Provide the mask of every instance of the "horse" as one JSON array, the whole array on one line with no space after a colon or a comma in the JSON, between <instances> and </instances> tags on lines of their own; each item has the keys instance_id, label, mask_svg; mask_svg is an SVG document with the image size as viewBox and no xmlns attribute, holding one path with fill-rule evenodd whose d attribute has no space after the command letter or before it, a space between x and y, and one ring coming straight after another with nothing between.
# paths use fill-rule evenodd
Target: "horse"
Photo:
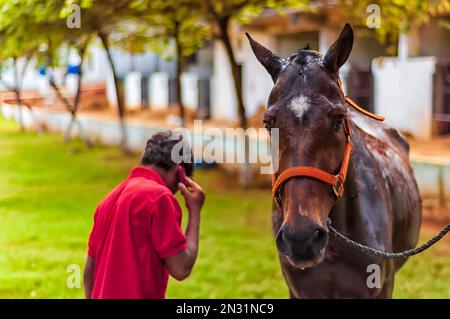
<instances>
[{"instance_id":1,"label":"horse","mask_svg":"<svg viewBox=\"0 0 450 319\"><path fill-rule=\"evenodd\" d=\"M279 187L272 215L272 224L282 272L288 287L290 298L392 298L395 274L406 262L408 258L390 259L366 254L329 235L329 222L342 233L356 241L384 251L401 251L415 247L418 241L421 218L421 199L409 159L409 146L407 140L395 129L348 105L340 84L339 69L347 60L351 52L354 40L354 33L350 25L346 24L335 41L324 55L307 47L301 49L286 59L281 58L256 41L246 32L253 53L272 78L274 85L270 93L263 123L268 130L278 129L278 170L274 178L294 167L319 172L323 175L339 177L345 164L345 175L337 189L311 173L295 174L284 180ZM371 284L370 277L374 273L379 281ZM353 147L348 153L348 143Z\"/></svg>"}]
</instances>

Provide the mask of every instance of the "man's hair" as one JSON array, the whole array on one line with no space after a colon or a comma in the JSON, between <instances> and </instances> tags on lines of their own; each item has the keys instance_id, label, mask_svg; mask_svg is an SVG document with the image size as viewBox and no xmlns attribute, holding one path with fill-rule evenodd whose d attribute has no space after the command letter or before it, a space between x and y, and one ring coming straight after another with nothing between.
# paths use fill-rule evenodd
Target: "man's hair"
<instances>
[{"instance_id":1,"label":"man's hair","mask_svg":"<svg viewBox=\"0 0 450 319\"><path fill-rule=\"evenodd\" d=\"M141 165L149 165L153 164L166 170L173 168L177 163L172 158L172 150L175 145L179 143L184 143L182 135L175 134L170 131L155 133L147 142L146 146L141 158ZM189 154L182 154L187 149L182 147L178 155L179 155L183 158L188 157L190 162L183 161L179 164L183 166L187 176L192 176L194 169L194 163L193 155L189 147Z\"/></svg>"}]
</instances>

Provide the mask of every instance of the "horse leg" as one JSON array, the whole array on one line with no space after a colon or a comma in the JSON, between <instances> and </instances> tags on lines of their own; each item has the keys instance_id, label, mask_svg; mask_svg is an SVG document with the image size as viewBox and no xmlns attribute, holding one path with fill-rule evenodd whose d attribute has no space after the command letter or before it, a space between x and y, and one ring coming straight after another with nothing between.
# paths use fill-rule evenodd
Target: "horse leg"
<instances>
[{"instance_id":1,"label":"horse leg","mask_svg":"<svg viewBox=\"0 0 450 319\"><path fill-rule=\"evenodd\" d=\"M298 299L292 291L293 290L289 289L289 299Z\"/></svg>"},{"instance_id":2,"label":"horse leg","mask_svg":"<svg viewBox=\"0 0 450 319\"><path fill-rule=\"evenodd\" d=\"M386 281L380 293L376 298L379 299L392 299L392 295L394 286L394 278L390 278L390 279Z\"/></svg>"},{"instance_id":3,"label":"horse leg","mask_svg":"<svg viewBox=\"0 0 450 319\"><path fill-rule=\"evenodd\" d=\"M394 261L390 260L391 261L387 261L391 264L387 267L389 269L387 275L386 273L386 278L384 282L383 286L380 292L376 298L379 299L392 299L395 277L395 268Z\"/></svg>"}]
</instances>

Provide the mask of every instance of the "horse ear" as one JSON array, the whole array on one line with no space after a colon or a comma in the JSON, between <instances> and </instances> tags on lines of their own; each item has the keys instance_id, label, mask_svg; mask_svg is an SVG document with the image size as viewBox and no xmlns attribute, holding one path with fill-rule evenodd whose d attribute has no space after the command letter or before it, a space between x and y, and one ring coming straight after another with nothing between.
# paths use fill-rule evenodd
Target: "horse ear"
<instances>
[{"instance_id":1,"label":"horse ear","mask_svg":"<svg viewBox=\"0 0 450 319\"><path fill-rule=\"evenodd\" d=\"M248 39L253 52L258 60L265 68L271 76L274 83L275 83L280 72L282 68L281 58L276 55L266 48L257 42L247 33L245 33Z\"/></svg>"},{"instance_id":2,"label":"horse ear","mask_svg":"<svg viewBox=\"0 0 450 319\"><path fill-rule=\"evenodd\" d=\"M332 73L336 73L343 64L345 63L349 56L352 49L354 38L354 34L352 29L350 25L346 23L338 38L331 46L325 55L323 59L323 63L325 67L328 71Z\"/></svg>"}]
</instances>

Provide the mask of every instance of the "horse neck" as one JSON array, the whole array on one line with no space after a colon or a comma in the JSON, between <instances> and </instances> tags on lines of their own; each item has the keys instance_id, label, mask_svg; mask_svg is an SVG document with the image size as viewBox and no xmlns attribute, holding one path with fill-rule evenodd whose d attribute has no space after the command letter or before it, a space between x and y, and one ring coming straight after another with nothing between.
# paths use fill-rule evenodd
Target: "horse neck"
<instances>
[{"instance_id":1,"label":"horse neck","mask_svg":"<svg viewBox=\"0 0 450 319\"><path fill-rule=\"evenodd\" d=\"M344 186L344 195L335 205L331 211L329 216L334 226L343 231L348 231L350 226L355 227L357 222L362 220L362 212L359 208L358 197L359 190L357 178L358 175L362 174L363 167L357 167L354 163L355 154L359 152L360 143L353 143L352 151L352 155L350 159L349 167L346 180ZM354 129L354 124L350 123L353 132L352 140L356 141L360 139L360 133ZM361 225L357 225L357 227L366 228L365 224L361 222Z\"/></svg>"}]
</instances>

